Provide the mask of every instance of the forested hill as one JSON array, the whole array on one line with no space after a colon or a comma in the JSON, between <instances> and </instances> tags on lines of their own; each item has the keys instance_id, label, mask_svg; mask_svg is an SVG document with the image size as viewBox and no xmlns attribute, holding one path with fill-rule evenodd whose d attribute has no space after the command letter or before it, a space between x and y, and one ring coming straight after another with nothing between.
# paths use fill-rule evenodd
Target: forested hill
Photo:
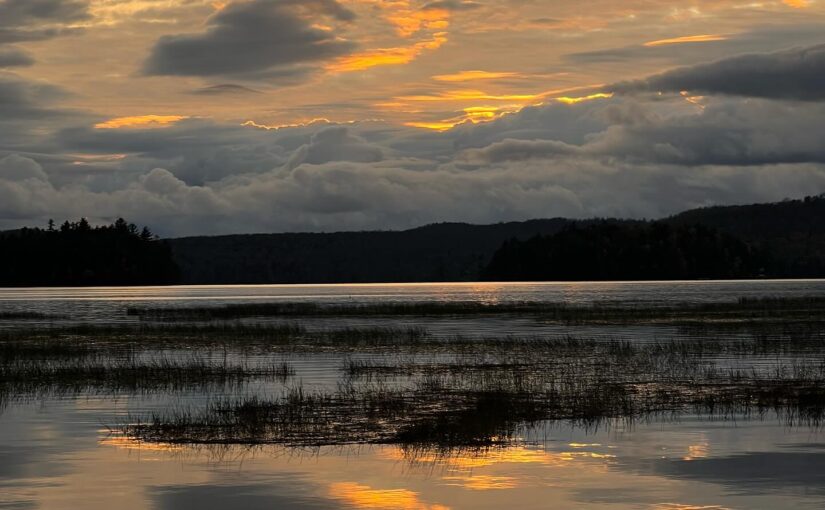
<instances>
[{"instance_id":1,"label":"forested hill","mask_svg":"<svg viewBox=\"0 0 825 510\"><path fill-rule=\"evenodd\" d=\"M705 208L688 211L667 219L672 225L688 225L701 224L735 236L752 247L766 252L771 258L768 271L772 277L825 277L825 195L797 200L789 200L777 203Z\"/></svg>"},{"instance_id":2,"label":"forested hill","mask_svg":"<svg viewBox=\"0 0 825 510\"><path fill-rule=\"evenodd\" d=\"M436 224L405 231L235 235L230 236L182 238L169 240L175 260L181 268L184 283L196 284L261 283L332 283L465 281L477 280L493 253L509 238L523 239L557 232L570 221L565 219L549 219L481 226L455 223Z\"/></svg>"},{"instance_id":3,"label":"forested hill","mask_svg":"<svg viewBox=\"0 0 825 510\"><path fill-rule=\"evenodd\" d=\"M473 281L492 274L484 270L504 243L513 240L524 242L536 236L553 236L575 222L580 229L599 224L602 220L579 222L559 218L481 226L455 223L437 224L400 232L349 232L322 234L271 234L181 238L169 240L174 257L181 270L183 283L201 284L252 283L307 283ZM709 229L667 242L695 245L699 240L691 240L690 235L699 235L703 243L717 235L721 244L712 246L715 254L737 252L728 261L739 261L726 274L731 277L825 277L825 197L812 197L780 203L696 209L659 221L672 227L703 225ZM718 266L712 271L696 270L695 277L711 277L725 273ZM610 224L636 226L646 224L638 221L608 220ZM616 268L615 278L630 279L632 272ZM622 242L635 243L634 235L648 235L636 232ZM687 255L700 264L696 253ZM563 264L557 271L565 271Z\"/></svg>"},{"instance_id":4,"label":"forested hill","mask_svg":"<svg viewBox=\"0 0 825 510\"><path fill-rule=\"evenodd\" d=\"M167 243L156 239L148 228L141 229L121 219L110 225L92 227L84 218L77 222L65 222L57 229L51 221L48 229L26 228L0 233L0 286L8 287L49 286L161 285L179 282L179 271L173 260Z\"/></svg>"},{"instance_id":5,"label":"forested hill","mask_svg":"<svg viewBox=\"0 0 825 510\"><path fill-rule=\"evenodd\" d=\"M237 235L156 240L148 229L142 230L121 220L111 225L93 227L83 220L58 227L22 229L0 233L0 286L42 286L184 284L343 283L556 279L560 280L601 279L799 277L825 277L825 196L778 203L696 209L654 222L605 219L574 221L562 218L484 225L443 223L402 231Z\"/></svg>"}]
</instances>

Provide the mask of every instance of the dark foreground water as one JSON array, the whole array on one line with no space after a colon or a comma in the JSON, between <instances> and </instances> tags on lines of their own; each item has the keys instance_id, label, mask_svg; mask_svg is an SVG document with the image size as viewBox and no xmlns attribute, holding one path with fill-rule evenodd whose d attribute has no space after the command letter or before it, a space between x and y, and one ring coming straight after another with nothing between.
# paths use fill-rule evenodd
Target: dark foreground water
<instances>
[{"instance_id":1,"label":"dark foreground water","mask_svg":"<svg viewBox=\"0 0 825 510\"><path fill-rule=\"evenodd\" d=\"M411 453L394 446L344 447L298 450L272 446L205 448L134 443L106 427L155 410L201 406L230 390L209 393L184 391L161 395L121 393L51 396L10 403L0 413L0 508L99 509L312 509L329 508L429 510L490 508L745 509L825 508L825 433L814 427L789 427L772 418L711 421L690 416L635 424L607 423L591 430L553 422L525 432L518 445L484 451ZM4 327L29 327L70 322L132 322L124 311L130 306L186 306L262 300L329 302L420 301L534 301L580 303L607 302L659 304L733 301L741 297L825 295L825 281L757 281L749 282L374 285L193 287L105 289L0 289L0 311L35 311L62 317L35 321L5 321ZM559 328L524 318L403 319L408 323L450 332L495 334L516 332L559 333ZM301 384L311 385L330 378L340 360L331 355L295 359ZM676 336L678 330L591 326L584 328L566 327L564 334L619 336ZM339 327L342 321L326 318L317 327ZM386 323L390 318L360 321ZM236 390L255 393L255 386Z\"/></svg>"}]
</instances>

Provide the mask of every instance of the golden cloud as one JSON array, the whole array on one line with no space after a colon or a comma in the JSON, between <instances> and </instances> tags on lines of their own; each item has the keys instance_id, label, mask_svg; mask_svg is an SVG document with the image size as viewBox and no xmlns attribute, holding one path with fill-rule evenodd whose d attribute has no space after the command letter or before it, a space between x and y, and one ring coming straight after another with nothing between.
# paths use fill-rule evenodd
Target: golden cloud
<instances>
[{"instance_id":1,"label":"golden cloud","mask_svg":"<svg viewBox=\"0 0 825 510\"><path fill-rule=\"evenodd\" d=\"M95 129L110 129L133 128L160 128L169 127L174 124L189 117L185 116L171 115L145 115L141 116L133 116L114 118L94 125Z\"/></svg>"}]
</instances>

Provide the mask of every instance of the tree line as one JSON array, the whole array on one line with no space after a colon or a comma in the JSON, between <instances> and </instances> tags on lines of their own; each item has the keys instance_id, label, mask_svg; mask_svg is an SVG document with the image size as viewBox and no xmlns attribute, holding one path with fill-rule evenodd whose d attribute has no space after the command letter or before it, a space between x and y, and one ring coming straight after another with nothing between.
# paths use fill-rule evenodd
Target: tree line
<instances>
[{"instance_id":1,"label":"tree line","mask_svg":"<svg viewBox=\"0 0 825 510\"><path fill-rule=\"evenodd\" d=\"M647 280L710 279L731 279L760 277L764 275L769 259L766 254L731 235L703 225L685 225L675 226L662 222L626 222L605 221L594 224L584 225L573 223L556 234L506 242L493 256L482 275L485 280L518 281Z\"/></svg>"},{"instance_id":2,"label":"tree line","mask_svg":"<svg viewBox=\"0 0 825 510\"><path fill-rule=\"evenodd\" d=\"M93 226L84 218L74 222L67 221L58 227L51 219L46 228L28 228L0 233L0 286L95 286L118 285L159 285L177 283L181 276L167 242L159 240L148 227L141 228L120 218L110 225Z\"/></svg>"}]
</instances>

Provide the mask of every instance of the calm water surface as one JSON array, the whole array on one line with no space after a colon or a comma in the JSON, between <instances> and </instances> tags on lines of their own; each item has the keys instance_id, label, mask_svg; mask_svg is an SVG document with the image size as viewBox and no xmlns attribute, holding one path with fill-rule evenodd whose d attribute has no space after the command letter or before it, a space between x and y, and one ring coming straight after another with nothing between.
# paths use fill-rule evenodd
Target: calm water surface
<instances>
[{"instance_id":1,"label":"calm water surface","mask_svg":"<svg viewBox=\"0 0 825 510\"><path fill-rule=\"evenodd\" d=\"M172 396L117 394L76 396L12 403L0 412L0 508L89 509L380 509L433 510L489 508L586 508L663 510L825 508L825 433L809 427L789 428L771 418L716 422L686 416L679 420L614 425L593 430L551 424L523 433L523 445L444 457L425 452L413 456L395 447L328 448L303 451L268 448L200 449L136 444L109 432L105 425L129 421L129 417L174 406L197 407L224 395L218 388L212 394L184 392ZM278 286L58 289L0 289L0 311L35 311L64 316L70 321L119 322L129 320L124 311L130 306L183 306L243 302L248 300L333 302L416 301L513 301L665 303L734 301L740 297L825 295L825 281L721 282ZM526 318L427 321L424 325L463 333L544 331L549 327ZM341 361L329 356L296 361L303 384L323 380ZM679 334L674 331L578 330L573 333L612 336ZM244 391L272 391L253 387Z\"/></svg>"}]
</instances>

